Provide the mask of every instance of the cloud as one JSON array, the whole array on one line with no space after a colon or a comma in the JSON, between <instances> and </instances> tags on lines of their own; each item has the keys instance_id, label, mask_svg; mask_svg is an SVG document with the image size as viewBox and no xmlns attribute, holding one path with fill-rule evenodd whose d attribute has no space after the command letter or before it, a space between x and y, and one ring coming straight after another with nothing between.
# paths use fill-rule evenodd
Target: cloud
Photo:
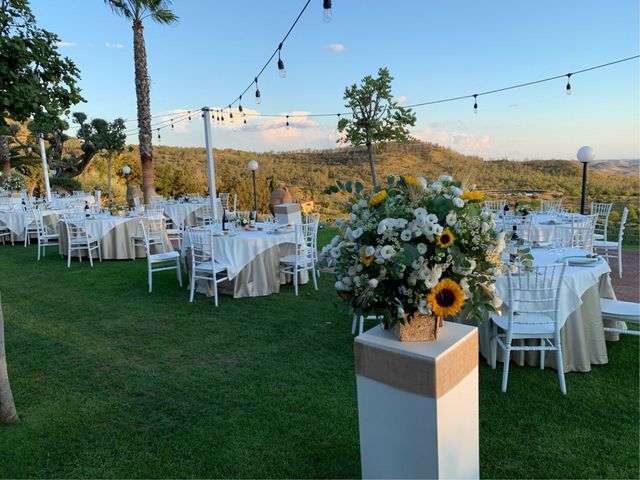
<instances>
[{"instance_id":1,"label":"cloud","mask_svg":"<svg viewBox=\"0 0 640 480\"><path fill-rule=\"evenodd\" d=\"M77 46L77 43L73 42L65 41L59 41L55 43L58 48L69 48Z\"/></svg>"},{"instance_id":2,"label":"cloud","mask_svg":"<svg viewBox=\"0 0 640 480\"><path fill-rule=\"evenodd\" d=\"M343 44L337 43L333 43L335 44L328 44L326 48L330 51L334 53L340 53L345 52L346 48Z\"/></svg>"},{"instance_id":3,"label":"cloud","mask_svg":"<svg viewBox=\"0 0 640 480\"><path fill-rule=\"evenodd\" d=\"M421 140L439 144L465 154L478 155L485 154L494 150L489 135L485 134L478 134L455 131L436 131L429 128L424 128L411 131L412 135Z\"/></svg>"},{"instance_id":4,"label":"cloud","mask_svg":"<svg viewBox=\"0 0 640 480\"><path fill-rule=\"evenodd\" d=\"M408 100L406 96L399 96L394 99L398 104L398 105L402 105L406 104Z\"/></svg>"},{"instance_id":5,"label":"cloud","mask_svg":"<svg viewBox=\"0 0 640 480\"><path fill-rule=\"evenodd\" d=\"M124 48L124 45L121 43L113 43L105 42L105 47L108 48L120 49Z\"/></svg>"}]
</instances>

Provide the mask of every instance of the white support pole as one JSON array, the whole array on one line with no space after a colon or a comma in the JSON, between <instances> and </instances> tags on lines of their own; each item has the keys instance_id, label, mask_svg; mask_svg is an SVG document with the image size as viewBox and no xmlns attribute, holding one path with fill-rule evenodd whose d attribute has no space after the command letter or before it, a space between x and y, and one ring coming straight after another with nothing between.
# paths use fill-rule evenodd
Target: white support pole
<instances>
[{"instance_id":1,"label":"white support pole","mask_svg":"<svg viewBox=\"0 0 640 480\"><path fill-rule=\"evenodd\" d=\"M43 133L38 135L39 140L40 152L42 162L43 174L43 180L45 185L46 197L46 201L50 203L52 202L51 191L49 177L48 167L45 147Z\"/></svg>"},{"instance_id":2,"label":"white support pole","mask_svg":"<svg viewBox=\"0 0 640 480\"><path fill-rule=\"evenodd\" d=\"M214 162L212 146L210 115L211 111L209 107L203 107L202 109L204 122L205 144L207 158L208 172L208 182L212 214L215 222L218 220L217 215L216 202L217 198L215 176Z\"/></svg>"}]
</instances>

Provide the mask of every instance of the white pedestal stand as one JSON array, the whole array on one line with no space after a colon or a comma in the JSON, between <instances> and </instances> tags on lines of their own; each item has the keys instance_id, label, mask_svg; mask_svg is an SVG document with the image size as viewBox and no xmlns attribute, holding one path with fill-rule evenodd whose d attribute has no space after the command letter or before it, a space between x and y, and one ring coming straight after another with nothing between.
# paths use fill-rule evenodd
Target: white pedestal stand
<instances>
[{"instance_id":1,"label":"white pedestal stand","mask_svg":"<svg viewBox=\"0 0 640 480\"><path fill-rule=\"evenodd\" d=\"M445 322L437 342L400 342L393 334L378 327L374 328L355 338L355 348L362 478L479 478L478 343L477 328L457 323Z\"/></svg>"}]
</instances>

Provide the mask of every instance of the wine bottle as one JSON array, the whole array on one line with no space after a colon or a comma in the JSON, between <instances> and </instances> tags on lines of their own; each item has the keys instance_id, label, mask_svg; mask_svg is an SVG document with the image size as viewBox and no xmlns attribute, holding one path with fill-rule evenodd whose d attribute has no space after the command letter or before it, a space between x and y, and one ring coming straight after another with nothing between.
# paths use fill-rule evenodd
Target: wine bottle
<instances>
[{"instance_id":1,"label":"wine bottle","mask_svg":"<svg viewBox=\"0 0 640 480\"><path fill-rule=\"evenodd\" d=\"M228 220L227 218L226 209L223 209L222 224L222 229L223 231L227 231L227 224Z\"/></svg>"},{"instance_id":2,"label":"wine bottle","mask_svg":"<svg viewBox=\"0 0 640 480\"><path fill-rule=\"evenodd\" d=\"M86 203L85 201L84 213L85 211L85 217L90 217L90 208L87 201Z\"/></svg>"}]
</instances>

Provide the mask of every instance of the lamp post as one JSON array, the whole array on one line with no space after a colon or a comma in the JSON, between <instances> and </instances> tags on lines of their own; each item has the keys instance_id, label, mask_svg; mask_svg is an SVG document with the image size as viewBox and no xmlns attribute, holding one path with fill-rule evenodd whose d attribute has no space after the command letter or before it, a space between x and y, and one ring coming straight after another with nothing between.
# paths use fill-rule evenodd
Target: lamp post
<instances>
[{"instance_id":1,"label":"lamp post","mask_svg":"<svg viewBox=\"0 0 640 480\"><path fill-rule=\"evenodd\" d=\"M582 180L581 203L580 212L583 216L585 213L586 194L587 176L587 169L588 163L593 161L595 158L595 153L593 149L589 146L584 146L579 149L577 153L577 160L583 164Z\"/></svg>"},{"instance_id":2,"label":"lamp post","mask_svg":"<svg viewBox=\"0 0 640 480\"><path fill-rule=\"evenodd\" d=\"M124 177L125 178L126 190L125 199L126 197L127 205L130 207L132 207L131 203L133 203L133 199L130 190L129 180L129 176L131 172L131 168L128 166L124 166L121 170Z\"/></svg>"},{"instance_id":3,"label":"lamp post","mask_svg":"<svg viewBox=\"0 0 640 480\"><path fill-rule=\"evenodd\" d=\"M248 168L252 171L253 181L253 211L257 213L257 207L256 184L256 172L259 167L259 165L257 161L256 160L252 160L248 162Z\"/></svg>"}]
</instances>

